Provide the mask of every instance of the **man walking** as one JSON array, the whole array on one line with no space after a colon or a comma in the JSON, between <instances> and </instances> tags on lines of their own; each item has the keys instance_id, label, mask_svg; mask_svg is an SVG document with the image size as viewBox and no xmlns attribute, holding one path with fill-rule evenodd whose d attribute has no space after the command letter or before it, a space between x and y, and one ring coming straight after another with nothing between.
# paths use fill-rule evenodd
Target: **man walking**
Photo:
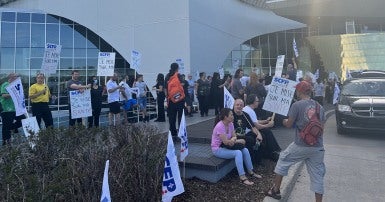
<instances>
[{"instance_id":1,"label":"man walking","mask_svg":"<svg viewBox=\"0 0 385 202\"><path fill-rule=\"evenodd\" d=\"M276 174L273 185L266 193L266 195L276 199L281 199L280 188L283 177L287 175L290 167L295 164L301 161L305 162L310 177L311 185L310 189L315 193L316 202L321 202L324 191L324 179L325 171L324 156L325 150L324 150L322 134L318 136L315 144L311 145L307 144L300 136L300 132L309 122L313 115L318 116L320 122L324 123L326 120L323 108L316 101L309 99L312 92L312 88L311 84L305 81L303 81L296 85L296 93L299 100L292 105L288 114L288 119L283 119L283 125L291 129L294 123L297 127L294 142L289 145L286 150L280 153L280 156L274 171Z\"/></svg>"}]
</instances>

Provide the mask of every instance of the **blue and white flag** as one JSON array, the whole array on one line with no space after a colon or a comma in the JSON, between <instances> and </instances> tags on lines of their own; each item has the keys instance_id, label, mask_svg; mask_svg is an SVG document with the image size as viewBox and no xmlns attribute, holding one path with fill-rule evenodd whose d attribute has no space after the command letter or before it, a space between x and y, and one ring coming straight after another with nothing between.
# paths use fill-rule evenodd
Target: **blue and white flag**
<instances>
[{"instance_id":1,"label":"blue and white flag","mask_svg":"<svg viewBox=\"0 0 385 202\"><path fill-rule=\"evenodd\" d=\"M176 159L174 144L171 136L171 132L169 132L168 137L167 153L166 154L164 172L162 186L162 201L165 202L171 202L172 198L175 196L180 194L184 192L184 187L181 179L180 174L177 158Z\"/></svg>"},{"instance_id":2,"label":"blue and white flag","mask_svg":"<svg viewBox=\"0 0 385 202\"><path fill-rule=\"evenodd\" d=\"M108 181L108 174L109 164L109 160L107 160L105 166L103 181L102 190L101 198L101 202L111 202L110 191Z\"/></svg>"},{"instance_id":3,"label":"blue and white flag","mask_svg":"<svg viewBox=\"0 0 385 202\"><path fill-rule=\"evenodd\" d=\"M13 81L6 86L6 89L9 94L11 97L15 107L16 115L17 116L23 115L23 114L27 113L25 101L24 97L24 93L22 83L20 77L19 77Z\"/></svg>"},{"instance_id":4,"label":"blue and white flag","mask_svg":"<svg viewBox=\"0 0 385 202\"><path fill-rule=\"evenodd\" d=\"M337 103L338 101L340 91L339 87L337 83L335 83L334 91L333 98L333 105Z\"/></svg>"},{"instance_id":5,"label":"blue and white flag","mask_svg":"<svg viewBox=\"0 0 385 202\"><path fill-rule=\"evenodd\" d=\"M188 142L186 126L185 116L184 109L182 115L180 124L179 129L178 136L181 140L180 160L181 161L183 161L188 154Z\"/></svg>"},{"instance_id":6,"label":"blue and white flag","mask_svg":"<svg viewBox=\"0 0 385 202\"><path fill-rule=\"evenodd\" d=\"M317 80L319 77L319 69L317 69L314 75L314 78Z\"/></svg>"},{"instance_id":7,"label":"blue and white flag","mask_svg":"<svg viewBox=\"0 0 385 202\"><path fill-rule=\"evenodd\" d=\"M219 67L218 66L218 70L220 77L220 79L223 79L225 74L224 75L224 70L223 66Z\"/></svg>"},{"instance_id":8,"label":"blue and white flag","mask_svg":"<svg viewBox=\"0 0 385 202\"><path fill-rule=\"evenodd\" d=\"M294 37L293 40L293 49L296 59L299 55L299 51L298 53L297 45Z\"/></svg>"},{"instance_id":9,"label":"blue and white flag","mask_svg":"<svg viewBox=\"0 0 385 202\"><path fill-rule=\"evenodd\" d=\"M135 50L132 50L131 53L131 64L130 68L136 70L134 71L139 72L141 63L141 57L142 57L141 53Z\"/></svg>"},{"instance_id":10,"label":"blue and white flag","mask_svg":"<svg viewBox=\"0 0 385 202\"><path fill-rule=\"evenodd\" d=\"M234 103L235 101L231 94L227 89L228 88L224 87L224 108L226 108L233 109Z\"/></svg>"}]
</instances>

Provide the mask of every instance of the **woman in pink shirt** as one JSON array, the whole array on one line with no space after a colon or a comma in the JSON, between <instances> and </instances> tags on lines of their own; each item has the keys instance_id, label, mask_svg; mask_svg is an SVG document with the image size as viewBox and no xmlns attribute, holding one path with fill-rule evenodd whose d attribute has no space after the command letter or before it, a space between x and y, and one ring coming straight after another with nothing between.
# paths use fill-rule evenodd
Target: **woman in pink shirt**
<instances>
[{"instance_id":1,"label":"woman in pink shirt","mask_svg":"<svg viewBox=\"0 0 385 202\"><path fill-rule=\"evenodd\" d=\"M256 174L253 170L253 166L251 160L249 152L246 147L241 150L231 150L220 146L223 144L230 146L234 145L236 143L240 143L245 144L245 141L242 139L237 139L234 129L233 120L234 119L233 114L231 110L227 108L223 108L220 113L215 120L216 124L213 130L212 137L211 146L213 154L218 158L231 159L235 158L236 167L242 183L246 185L252 185L255 183L247 179L243 165L245 163L247 171L250 176L258 179L262 178L261 175Z\"/></svg>"}]
</instances>

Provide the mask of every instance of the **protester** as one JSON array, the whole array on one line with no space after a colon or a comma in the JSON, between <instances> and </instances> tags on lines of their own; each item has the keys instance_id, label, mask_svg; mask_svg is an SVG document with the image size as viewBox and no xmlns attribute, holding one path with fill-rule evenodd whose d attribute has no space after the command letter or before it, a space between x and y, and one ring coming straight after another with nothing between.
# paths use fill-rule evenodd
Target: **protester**
<instances>
[{"instance_id":1,"label":"protester","mask_svg":"<svg viewBox=\"0 0 385 202\"><path fill-rule=\"evenodd\" d=\"M182 79L181 82L183 86L185 97L185 101L186 105L185 110L185 114L189 116L190 117L194 116L192 114L192 101L188 95L188 90L189 84L187 80L185 80L185 76L183 73L181 76Z\"/></svg>"},{"instance_id":2,"label":"protester","mask_svg":"<svg viewBox=\"0 0 385 202\"><path fill-rule=\"evenodd\" d=\"M99 84L98 78L95 76L93 76L89 78L88 84L91 84L90 92L91 96L91 102L92 112L92 116L88 117L88 127L90 128L94 126L97 127L99 127L99 121L102 105L102 101L103 87L100 85Z\"/></svg>"},{"instance_id":3,"label":"protester","mask_svg":"<svg viewBox=\"0 0 385 202\"><path fill-rule=\"evenodd\" d=\"M288 114L288 119L283 119L283 124L290 129L295 123L296 127L296 130L294 142L287 147L285 151L281 152L280 156L274 171L276 174L273 185L266 193L266 195L276 199L281 199L280 188L283 177L287 175L290 167L295 164L301 161L305 162L310 179L311 182L310 189L315 192L315 198L317 202L321 202L324 191L324 177L325 173L324 154L325 152L323 144L323 139L322 135L317 138L317 143L311 146L305 143L301 137L300 132L308 123L311 117L316 111L316 107L317 103L309 98L312 92L312 87L307 81L303 81L296 85L296 93L299 99L299 100L292 105ZM323 124L326 120L323 107L320 105L319 114L319 119Z\"/></svg>"},{"instance_id":4,"label":"protester","mask_svg":"<svg viewBox=\"0 0 385 202\"><path fill-rule=\"evenodd\" d=\"M325 90L325 87L320 78L318 78L316 83L314 85L314 100L315 100L320 104L323 106L323 102Z\"/></svg>"},{"instance_id":5,"label":"protester","mask_svg":"<svg viewBox=\"0 0 385 202\"><path fill-rule=\"evenodd\" d=\"M110 78L106 85L107 87L108 97L107 99L109 107L109 116L108 114L109 121L109 125L111 126L115 126L119 124L120 122L120 92L124 92L124 87L118 85L117 82L118 78L118 74L114 73Z\"/></svg>"},{"instance_id":6,"label":"protester","mask_svg":"<svg viewBox=\"0 0 385 202\"><path fill-rule=\"evenodd\" d=\"M157 75L156 84L157 85L153 86L153 90L155 90L157 95L157 99L156 97L157 103L158 112L157 119L154 121L157 122L165 122L165 112L164 103L165 99L164 84L165 86L164 75L160 73Z\"/></svg>"},{"instance_id":7,"label":"protester","mask_svg":"<svg viewBox=\"0 0 385 202\"><path fill-rule=\"evenodd\" d=\"M132 98L134 97L132 95L137 93L136 91L132 90L128 83L129 81L129 76L126 75L121 81L119 84L119 86L124 88L124 89L120 94L120 100L122 104L123 112L123 118L124 118L123 122L126 123L130 122L131 119L132 121L133 112L132 110L133 108L138 106L137 104L137 100Z\"/></svg>"},{"instance_id":8,"label":"protester","mask_svg":"<svg viewBox=\"0 0 385 202\"><path fill-rule=\"evenodd\" d=\"M255 72L251 72L250 75L249 83L247 85L245 89L244 97L244 101L246 101L248 95L253 94L255 94L262 99L260 99L260 104L255 110L257 114L261 117L265 117L267 116L267 112L264 110L262 108L264 101L265 98L267 94L267 92L263 84L259 82L259 78L257 74Z\"/></svg>"},{"instance_id":9,"label":"protester","mask_svg":"<svg viewBox=\"0 0 385 202\"><path fill-rule=\"evenodd\" d=\"M254 164L255 164L259 163L256 158L261 154L257 154L259 153L259 146L261 141L262 143L263 139L263 138L258 129L254 127L253 123L249 115L243 112L244 102L240 99L236 99L234 103L234 107L233 112L234 120L233 122L238 139L239 138L245 139L246 143L246 147L249 151L252 160Z\"/></svg>"},{"instance_id":10,"label":"protester","mask_svg":"<svg viewBox=\"0 0 385 202\"><path fill-rule=\"evenodd\" d=\"M140 109L142 116L142 121L145 122L149 122L150 118L147 114L147 89L146 84L143 80L143 75L139 74L138 76L137 74L137 80L134 84L134 87L138 88L138 98L137 98Z\"/></svg>"},{"instance_id":11,"label":"protester","mask_svg":"<svg viewBox=\"0 0 385 202\"><path fill-rule=\"evenodd\" d=\"M297 65L295 59L296 58L292 58L292 63L294 64L288 64L287 67L287 71L286 78L293 81L296 81L297 73Z\"/></svg>"},{"instance_id":12,"label":"protester","mask_svg":"<svg viewBox=\"0 0 385 202\"><path fill-rule=\"evenodd\" d=\"M181 79L178 72L179 67L177 63L171 63L169 72L166 76L165 81L166 94L168 106L167 112L169 117L169 125L171 133L173 137L177 137L176 120L177 116L178 118L178 122L180 126L181 120L181 119L185 103L185 100L183 99L175 103L171 101L168 95L169 95L169 91L171 91L172 90L168 88L169 81L171 77L175 74L177 74L180 82L181 82Z\"/></svg>"},{"instance_id":13,"label":"protester","mask_svg":"<svg viewBox=\"0 0 385 202\"><path fill-rule=\"evenodd\" d=\"M12 82L18 78L18 75L15 73L11 73L7 76L8 80L1 84L0 89L0 95L1 93L0 102L1 104L3 109L1 113L2 123L2 138L3 142L2 143L3 145L10 144L12 132L17 134L19 128L23 125L21 123L21 119L25 118L25 116L23 115L16 117L16 112L14 103L11 96L7 90L6 89L7 86Z\"/></svg>"},{"instance_id":14,"label":"protester","mask_svg":"<svg viewBox=\"0 0 385 202\"><path fill-rule=\"evenodd\" d=\"M218 72L215 72L212 79L210 91L210 100L211 100L215 111L215 115L218 115L224 105L224 89L223 89L227 84L227 80L226 80L223 82L220 78L220 76Z\"/></svg>"},{"instance_id":15,"label":"protester","mask_svg":"<svg viewBox=\"0 0 385 202\"><path fill-rule=\"evenodd\" d=\"M200 78L197 81L197 96L199 104L199 108L201 117L208 116L209 106L209 100L210 88L210 84L209 80L206 79L206 73L204 72L200 72L199 74Z\"/></svg>"},{"instance_id":16,"label":"protester","mask_svg":"<svg viewBox=\"0 0 385 202\"><path fill-rule=\"evenodd\" d=\"M257 114L255 113L255 109L258 107L260 99L256 94L250 94L249 96L248 94L246 101L246 105L243 109L243 112L247 113L250 117L255 127L259 130L262 135L263 140L260 146L258 154L262 154L257 157L257 161L260 165L261 163L261 158L267 158L272 160L276 162L278 159L281 149L277 142L275 137L270 128L274 126L274 120L271 120L271 117L265 120L258 120Z\"/></svg>"},{"instance_id":17,"label":"protester","mask_svg":"<svg viewBox=\"0 0 385 202\"><path fill-rule=\"evenodd\" d=\"M188 79L187 81L189 85L188 86L188 95L185 96L189 96L190 101L193 103L194 103L195 96L194 92L196 87L196 84L191 74L188 74ZM193 117L194 110L192 107L191 113L187 116L192 117Z\"/></svg>"},{"instance_id":18,"label":"protester","mask_svg":"<svg viewBox=\"0 0 385 202\"><path fill-rule=\"evenodd\" d=\"M237 69L232 80L231 87L231 95L232 95L234 99L243 99L244 89L240 80L243 76L243 70L241 69Z\"/></svg>"},{"instance_id":19,"label":"protester","mask_svg":"<svg viewBox=\"0 0 385 202\"><path fill-rule=\"evenodd\" d=\"M71 108L70 95L71 91L75 91L77 90L81 93L83 93L86 88L90 86L83 85L83 81L82 83L79 79L79 75L80 75L78 70L73 70L71 74L72 76L71 80L67 81L68 100L69 106L69 126L74 126L76 122L79 124L83 123L82 122L82 118L80 118L72 119L71 112Z\"/></svg>"},{"instance_id":20,"label":"protester","mask_svg":"<svg viewBox=\"0 0 385 202\"><path fill-rule=\"evenodd\" d=\"M29 97L31 101L31 103L32 115L35 116L39 127L41 126L41 119L43 119L46 128L53 126L53 120L51 111L49 107L49 98L52 96L48 87L44 82L45 77L43 73L38 73L36 76L36 83L30 86L29 91Z\"/></svg>"},{"instance_id":21,"label":"protester","mask_svg":"<svg viewBox=\"0 0 385 202\"><path fill-rule=\"evenodd\" d=\"M220 113L217 117L215 121L216 124L213 130L211 144L212 151L214 155L219 158L230 159L235 159L236 166L240 179L241 183L252 186L255 183L251 181L246 177L243 164L245 163L248 174L252 177L259 179L262 177L253 171L253 167L252 163L248 149L244 148L240 150L232 150L222 147L225 145L232 146L237 143L245 144L245 140L237 138L234 128L233 121L234 118L231 109L223 108Z\"/></svg>"}]
</instances>

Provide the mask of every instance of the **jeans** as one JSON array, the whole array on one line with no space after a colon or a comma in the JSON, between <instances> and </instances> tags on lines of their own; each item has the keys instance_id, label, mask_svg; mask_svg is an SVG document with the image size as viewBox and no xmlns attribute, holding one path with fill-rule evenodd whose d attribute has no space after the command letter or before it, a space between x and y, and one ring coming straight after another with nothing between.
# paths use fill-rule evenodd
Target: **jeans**
<instances>
[{"instance_id":1,"label":"jeans","mask_svg":"<svg viewBox=\"0 0 385 202\"><path fill-rule=\"evenodd\" d=\"M246 166L246 168L248 171L252 171L253 169L253 167L248 149L246 148L245 148L241 150L230 150L222 147L215 151L213 151L214 156L219 157L219 158L230 159L235 158L235 162L236 166L239 176L245 175L245 171L243 165L244 162Z\"/></svg>"}]
</instances>

